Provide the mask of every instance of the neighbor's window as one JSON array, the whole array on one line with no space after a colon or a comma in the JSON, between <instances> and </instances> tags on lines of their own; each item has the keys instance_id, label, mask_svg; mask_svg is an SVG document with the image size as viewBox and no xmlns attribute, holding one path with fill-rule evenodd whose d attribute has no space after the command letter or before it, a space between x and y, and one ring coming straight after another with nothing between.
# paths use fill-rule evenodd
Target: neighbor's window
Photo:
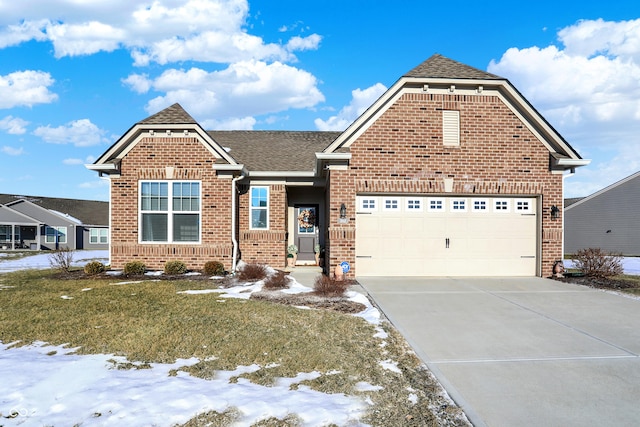
<instances>
[{"instance_id":1,"label":"neighbor's window","mask_svg":"<svg viewBox=\"0 0 640 427\"><path fill-rule=\"evenodd\" d=\"M104 228L90 228L90 243L93 244L104 244L108 243L108 229Z\"/></svg>"},{"instance_id":2,"label":"neighbor's window","mask_svg":"<svg viewBox=\"0 0 640 427\"><path fill-rule=\"evenodd\" d=\"M200 199L200 182L192 181L169 182L165 181L141 181L140 187L141 242L183 243L188 242L200 242Z\"/></svg>"},{"instance_id":3,"label":"neighbor's window","mask_svg":"<svg viewBox=\"0 0 640 427\"><path fill-rule=\"evenodd\" d=\"M250 192L250 229L268 229L268 213L269 187L251 187Z\"/></svg>"},{"instance_id":4,"label":"neighbor's window","mask_svg":"<svg viewBox=\"0 0 640 427\"><path fill-rule=\"evenodd\" d=\"M45 226L45 242L55 244L55 243L66 244L67 242L67 227L55 227Z\"/></svg>"}]
</instances>

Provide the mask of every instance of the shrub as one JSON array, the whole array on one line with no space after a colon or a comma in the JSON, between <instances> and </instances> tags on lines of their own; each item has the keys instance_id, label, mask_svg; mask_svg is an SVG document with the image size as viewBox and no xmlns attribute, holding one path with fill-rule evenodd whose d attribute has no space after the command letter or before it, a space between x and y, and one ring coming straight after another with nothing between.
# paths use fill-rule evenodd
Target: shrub
<instances>
[{"instance_id":1,"label":"shrub","mask_svg":"<svg viewBox=\"0 0 640 427\"><path fill-rule=\"evenodd\" d=\"M267 267L261 264L257 264L246 264L239 272L238 279L242 281L248 281L252 282L261 280L267 277L268 273Z\"/></svg>"},{"instance_id":2,"label":"shrub","mask_svg":"<svg viewBox=\"0 0 640 427\"><path fill-rule=\"evenodd\" d=\"M165 274L174 275L187 273L187 269L185 263L179 260L175 260L173 261L169 261L165 263L164 270Z\"/></svg>"},{"instance_id":3,"label":"shrub","mask_svg":"<svg viewBox=\"0 0 640 427\"><path fill-rule=\"evenodd\" d=\"M267 289L279 289L288 288L288 280L287 276L284 271L278 271L274 274L273 274L266 278L265 282L263 287Z\"/></svg>"},{"instance_id":4,"label":"shrub","mask_svg":"<svg viewBox=\"0 0 640 427\"><path fill-rule=\"evenodd\" d=\"M74 254L74 250L67 247L65 247L55 251L49 255L49 261L52 268L57 269L65 273L70 273L71 265L73 261Z\"/></svg>"},{"instance_id":5,"label":"shrub","mask_svg":"<svg viewBox=\"0 0 640 427\"><path fill-rule=\"evenodd\" d=\"M615 276L623 273L621 254L607 253L599 248L586 248L578 251L574 257L575 267L581 270L586 276L600 278Z\"/></svg>"},{"instance_id":6,"label":"shrub","mask_svg":"<svg viewBox=\"0 0 640 427\"><path fill-rule=\"evenodd\" d=\"M217 261L209 261L204 264L204 266L203 271L205 275L214 276L223 276L225 273L224 265L221 262Z\"/></svg>"},{"instance_id":7,"label":"shrub","mask_svg":"<svg viewBox=\"0 0 640 427\"><path fill-rule=\"evenodd\" d=\"M318 294L318 295L330 297L331 296L338 297L343 296L347 289L349 285L347 281L341 280L337 280L326 275L320 275L315 279L314 286L314 293Z\"/></svg>"},{"instance_id":8,"label":"shrub","mask_svg":"<svg viewBox=\"0 0 640 427\"><path fill-rule=\"evenodd\" d=\"M129 262L125 264L124 269L124 274L129 275L142 275L146 272L146 268L145 264L139 261L132 261L134 262Z\"/></svg>"},{"instance_id":9,"label":"shrub","mask_svg":"<svg viewBox=\"0 0 640 427\"><path fill-rule=\"evenodd\" d=\"M98 261L94 261L87 263L84 267L84 272L89 275L94 275L99 274L105 271L106 268L104 264Z\"/></svg>"}]
</instances>

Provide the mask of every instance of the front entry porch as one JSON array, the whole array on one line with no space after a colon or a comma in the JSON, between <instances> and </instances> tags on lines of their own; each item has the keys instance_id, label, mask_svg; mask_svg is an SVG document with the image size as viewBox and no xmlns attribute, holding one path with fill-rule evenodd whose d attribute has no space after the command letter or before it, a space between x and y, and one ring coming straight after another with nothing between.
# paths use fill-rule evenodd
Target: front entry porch
<instances>
[{"instance_id":1,"label":"front entry porch","mask_svg":"<svg viewBox=\"0 0 640 427\"><path fill-rule=\"evenodd\" d=\"M295 245L298 250L295 266L317 266L319 257L324 246L325 236L324 189L313 187L288 187L287 191L288 231L288 239L287 246Z\"/></svg>"}]
</instances>

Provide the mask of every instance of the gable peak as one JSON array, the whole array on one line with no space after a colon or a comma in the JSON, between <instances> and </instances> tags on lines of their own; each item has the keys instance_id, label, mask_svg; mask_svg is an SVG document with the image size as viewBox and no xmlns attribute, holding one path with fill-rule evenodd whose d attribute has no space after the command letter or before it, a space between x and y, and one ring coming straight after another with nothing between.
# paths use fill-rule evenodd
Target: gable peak
<instances>
[{"instance_id":1,"label":"gable peak","mask_svg":"<svg viewBox=\"0 0 640 427\"><path fill-rule=\"evenodd\" d=\"M189 115L179 103L174 103L174 104L154 114L139 122L139 124L198 124L191 115Z\"/></svg>"},{"instance_id":2,"label":"gable peak","mask_svg":"<svg viewBox=\"0 0 640 427\"><path fill-rule=\"evenodd\" d=\"M481 79L504 80L504 78L470 66L448 58L440 54L436 53L426 60L408 72L404 77L431 78L466 79Z\"/></svg>"}]
</instances>

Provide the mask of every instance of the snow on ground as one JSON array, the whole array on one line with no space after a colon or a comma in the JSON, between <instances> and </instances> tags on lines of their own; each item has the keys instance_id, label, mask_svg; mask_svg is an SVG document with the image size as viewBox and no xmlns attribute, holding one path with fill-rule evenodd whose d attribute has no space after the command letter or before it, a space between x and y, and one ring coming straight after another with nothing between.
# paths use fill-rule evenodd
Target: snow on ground
<instances>
[{"instance_id":1,"label":"snow on ground","mask_svg":"<svg viewBox=\"0 0 640 427\"><path fill-rule=\"evenodd\" d=\"M368 403L356 397L342 394L324 394L303 385L291 386L308 379L322 376L319 372L300 373L294 378L280 378L273 387L259 386L242 378L230 383L231 377L265 368L255 365L238 367L233 371L219 371L213 380L200 379L183 372L171 377L169 371L197 363L199 359L179 360L172 364L153 364L151 369L119 370L113 366L127 359L110 355L72 355L74 349L38 343L23 347L12 348L12 344L0 342L0 426L80 425L85 426L170 426L185 422L203 412L212 411L222 412L235 406L241 413L241 425L249 425L270 417L283 418L290 413L296 414L306 426L342 425L361 426L359 420L366 412ZM356 292L348 292L348 298L363 304L368 308L357 315L378 326L377 337L386 338L379 325L380 313L365 296ZM248 298L251 292L262 290L262 281L224 289L211 290L220 294L220 298ZM48 259L43 260L37 256L22 259L20 265L3 266L4 261L0 261L0 271L14 271L21 268L49 268ZM308 292L312 290L293 280L290 289L284 290L291 293ZM362 382L360 389L373 389L371 385ZM204 291L184 291L196 297Z\"/></svg>"},{"instance_id":2,"label":"snow on ground","mask_svg":"<svg viewBox=\"0 0 640 427\"><path fill-rule=\"evenodd\" d=\"M46 269L51 268L50 259L50 254L46 253L39 253L39 254L28 256L22 258L14 259L8 255L0 259L0 273L12 272L21 270L32 269ZM107 265L109 257L108 250L80 250L74 252L72 266L83 266L89 262L94 260L102 262Z\"/></svg>"},{"instance_id":3,"label":"snow on ground","mask_svg":"<svg viewBox=\"0 0 640 427\"><path fill-rule=\"evenodd\" d=\"M624 270L624 274L631 275L640 275L640 258L636 257L622 257L622 265ZM565 259L563 263L564 263L565 268L573 268L574 264L573 260L569 259Z\"/></svg>"}]
</instances>

